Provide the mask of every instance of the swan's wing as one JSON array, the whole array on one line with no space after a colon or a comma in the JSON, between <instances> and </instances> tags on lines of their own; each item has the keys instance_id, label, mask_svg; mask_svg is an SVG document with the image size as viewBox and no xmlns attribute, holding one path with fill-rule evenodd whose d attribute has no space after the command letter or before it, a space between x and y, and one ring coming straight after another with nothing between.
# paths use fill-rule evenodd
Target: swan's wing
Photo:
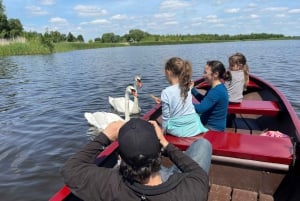
<instances>
[{"instance_id":1,"label":"swan's wing","mask_svg":"<svg viewBox=\"0 0 300 201\"><path fill-rule=\"evenodd\" d=\"M123 97L117 97L119 98L115 98L111 99L112 103L113 104L111 104L114 109L118 112L121 113L125 113L125 98ZM134 104L132 100L129 100L129 111L131 111L131 108L133 107L133 103Z\"/></svg>"},{"instance_id":2,"label":"swan's wing","mask_svg":"<svg viewBox=\"0 0 300 201\"><path fill-rule=\"evenodd\" d=\"M114 98L110 96L108 96L108 100L110 105L114 108L114 103L113 102Z\"/></svg>"},{"instance_id":3,"label":"swan's wing","mask_svg":"<svg viewBox=\"0 0 300 201\"><path fill-rule=\"evenodd\" d=\"M123 113L125 112L125 98L123 97L119 97L115 98L109 97L109 102L110 104L114 109L115 110L118 112Z\"/></svg>"},{"instance_id":4,"label":"swan's wing","mask_svg":"<svg viewBox=\"0 0 300 201\"><path fill-rule=\"evenodd\" d=\"M101 124L97 122L97 121L94 116L93 113L91 113L85 112L84 115L85 119L87 120L89 124L96 127L100 129L101 128Z\"/></svg>"},{"instance_id":5,"label":"swan's wing","mask_svg":"<svg viewBox=\"0 0 300 201\"><path fill-rule=\"evenodd\" d=\"M85 112L87 113L84 113L85 118L87 119L88 123L96 127L100 130L102 130L106 128L108 124L114 121L116 121L120 120L124 121L125 120L118 115L113 113L101 112L89 113Z\"/></svg>"}]
</instances>

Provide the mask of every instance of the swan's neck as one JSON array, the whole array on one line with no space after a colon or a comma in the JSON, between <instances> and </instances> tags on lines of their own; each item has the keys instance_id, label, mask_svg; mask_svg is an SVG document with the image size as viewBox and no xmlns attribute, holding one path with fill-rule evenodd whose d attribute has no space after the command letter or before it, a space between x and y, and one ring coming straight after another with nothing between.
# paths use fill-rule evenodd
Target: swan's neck
<instances>
[{"instance_id":1,"label":"swan's neck","mask_svg":"<svg viewBox=\"0 0 300 201\"><path fill-rule=\"evenodd\" d=\"M134 102L133 106L132 111L138 111L139 109L138 97L134 96ZM137 81L135 81L134 84L134 86L137 92L137 88L138 86Z\"/></svg>"},{"instance_id":2,"label":"swan's neck","mask_svg":"<svg viewBox=\"0 0 300 201\"><path fill-rule=\"evenodd\" d=\"M131 110L136 111L137 111L139 107L138 98L139 97L134 96L134 100L133 109Z\"/></svg>"},{"instance_id":3,"label":"swan's neck","mask_svg":"<svg viewBox=\"0 0 300 201\"><path fill-rule=\"evenodd\" d=\"M129 107L129 94L127 91L125 94L125 121L129 121L130 120Z\"/></svg>"}]
</instances>

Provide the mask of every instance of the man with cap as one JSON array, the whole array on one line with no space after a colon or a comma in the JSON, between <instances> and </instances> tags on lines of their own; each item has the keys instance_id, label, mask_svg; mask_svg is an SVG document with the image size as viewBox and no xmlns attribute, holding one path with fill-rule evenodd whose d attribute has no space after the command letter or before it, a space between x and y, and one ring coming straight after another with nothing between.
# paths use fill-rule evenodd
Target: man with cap
<instances>
[{"instance_id":1,"label":"man with cap","mask_svg":"<svg viewBox=\"0 0 300 201\"><path fill-rule=\"evenodd\" d=\"M133 118L126 123L119 121L109 124L94 140L89 142L82 150L70 158L63 167L62 172L66 185L70 188L72 192L80 198L86 201L108 200L152 200L157 200L161 201L168 200L186 200L190 201L194 200L201 201L207 200L209 184L208 174L211 158L211 144L206 140L201 138L193 143L185 153L167 141L161 129L155 121L146 121L139 118ZM94 162L97 155L114 140L119 140L119 154L121 158L121 162L119 168L114 168L98 167ZM170 158L177 168L170 168L170 170L178 169L176 172L167 177L162 175L161 166L161 154Z\"/></svg>"}]
</instances>

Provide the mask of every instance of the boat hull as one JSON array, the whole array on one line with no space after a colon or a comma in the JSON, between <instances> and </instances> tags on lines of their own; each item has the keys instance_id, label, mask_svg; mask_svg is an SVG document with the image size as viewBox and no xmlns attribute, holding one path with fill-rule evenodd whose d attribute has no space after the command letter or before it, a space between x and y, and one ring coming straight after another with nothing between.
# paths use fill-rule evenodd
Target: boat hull
<instances>
[{"instance_id":1,"label":"boat hull","mask_svg":"<svg viewBox=\"0 0 300 201\"><path fill-rule=\"evenodd\" d=\"M300 138L300 125L298 117L291 105L284 95L275 87L263 80L250 74L250 80L247 90L244 94L244 104L236 105L230 105L228 110L234 117L224 132L210 131L204 134L200 134L194 137L184 138L179 138L171 135L167 135L167 140L183 150L184 150L192 143L199 138L205 138L211 142L213 149L212 163L209 174L211 187L210 189L209 200L238 200L239 196L242 196L242 200L253 200L246 196L252 196L258 200L266 200L293 201L300 200L300 173L299 162L300 150L299 146ZM71 193L67 187L64 187L50 199L52 201L65 200L81 200ZM154 120L161 124L161 104L156 104L153 108L146 113L142 118L146 120ZM118 144L116 142L106 149L105 157L99 155L99 158L108 158L97 164L103 165L112 159L108 156L117 150ZM200 93L205 93L209 88L202 78L195 80L195 85L198 89ZM277 137L261 136L267 131L278 131L284 135ZM163 160L165 166L171 165L170 160Z\"/></svg>"}]
</instances>

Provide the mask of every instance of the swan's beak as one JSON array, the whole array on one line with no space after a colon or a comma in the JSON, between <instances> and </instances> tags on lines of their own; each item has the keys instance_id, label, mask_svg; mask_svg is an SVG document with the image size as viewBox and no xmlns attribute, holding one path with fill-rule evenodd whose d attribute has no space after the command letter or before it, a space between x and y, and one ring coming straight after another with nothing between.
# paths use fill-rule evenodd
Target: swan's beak
<instances>
[{"instance_id":1,"label":"swan's beak","mask_svg":"<svg viewBox=\"0 0 300 201\"><path fill-rule=\"evenodd\" d=\"M138 97L138 94L136 90L132 90L132 95L136 97Z\"/></svg>"},{"instance_id":2,"label":"swan's beak","mask_svg":"<svg viewBox=\"0 0 300 201\"><path fill-rule=\"evenodd\" d=\"M142 85L142 81L138 80L137 83L138 87L141 88L143 84Z\"/></svg>"}]
</instances>

